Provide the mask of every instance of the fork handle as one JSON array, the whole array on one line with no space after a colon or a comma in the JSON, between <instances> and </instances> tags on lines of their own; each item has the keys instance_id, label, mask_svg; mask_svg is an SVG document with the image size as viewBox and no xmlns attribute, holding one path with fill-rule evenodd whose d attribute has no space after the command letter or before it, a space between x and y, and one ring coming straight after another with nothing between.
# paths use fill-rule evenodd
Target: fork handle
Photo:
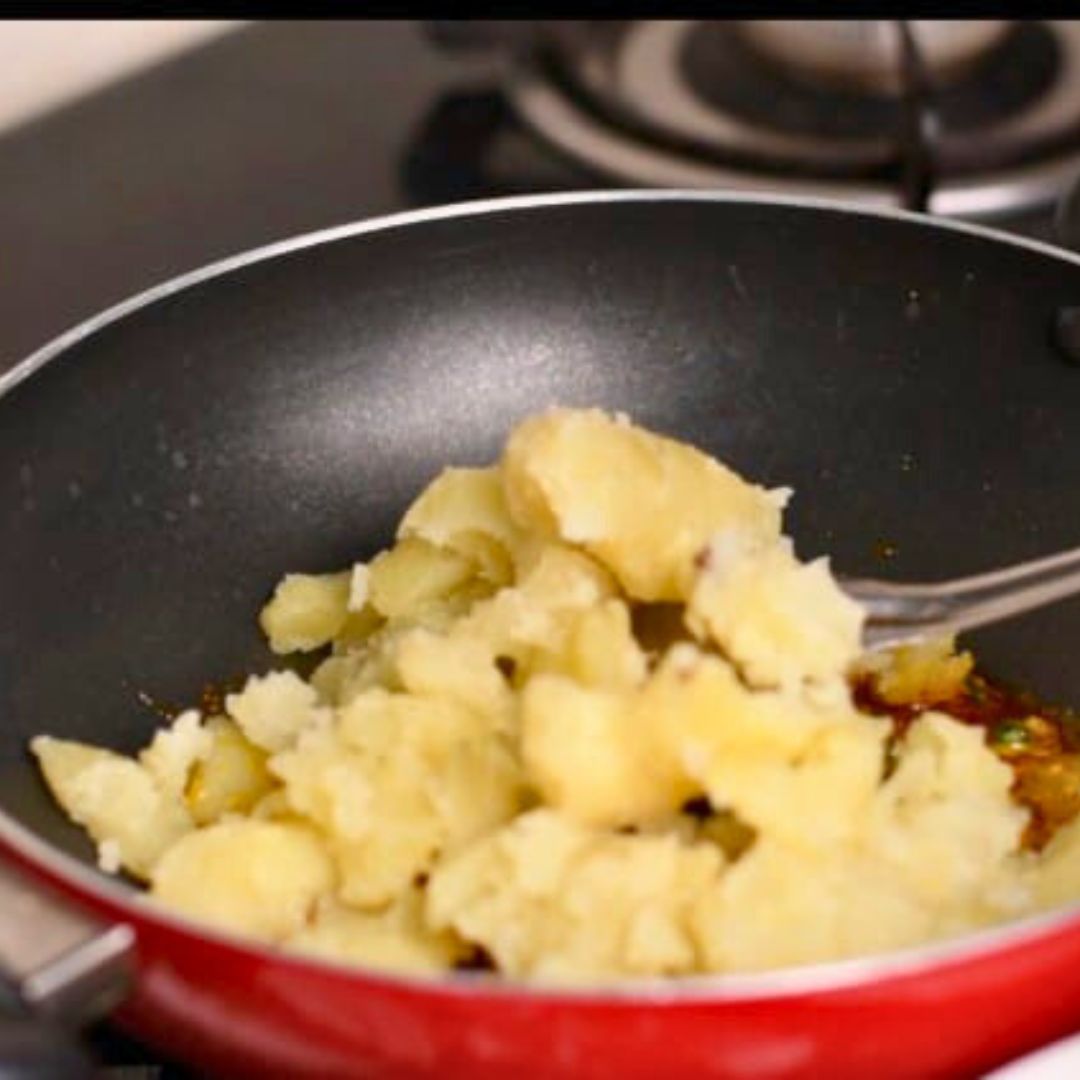
<instances>
[{"instance_id":1,"label":"fork handle","mask_svg":"<svg viewBox=\"0 0 1080 1080\"><path fill-rule=\"evenodd\" d=\"M1070 550L1003 569L943 583L895 584L862 579L844 582L846 591L866 608L868 617L867 641L880 645L886 636L897 640L935 633L956 633L1003 620L1080 593L1080 548Z\"/></svg>"}]
</instances>

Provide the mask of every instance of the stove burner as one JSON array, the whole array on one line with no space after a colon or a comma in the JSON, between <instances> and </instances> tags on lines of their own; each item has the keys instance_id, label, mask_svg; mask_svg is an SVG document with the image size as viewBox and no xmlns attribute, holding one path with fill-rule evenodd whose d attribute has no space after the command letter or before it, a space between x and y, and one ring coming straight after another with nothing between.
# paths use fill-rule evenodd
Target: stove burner
<instances>
[{"instance_id":1,"label":"stove burner","mask_svg":"<svg viewBox=\"0 0 1080 1080\"><path fill-rule=\"evenodd\" d=\"M800 146L775 143L775 153L797 167L808 152L817 154L824 165L873 167L894 159L901 104L899 88L893 93L813 85L772 64L764 64L739 34L715 23L681 28L681 56L673 59L680 75L679 99L668 116L654 109L653 120L659 126L681 123L674 113L691 97L711 111L738 118L754 132L769 131L800 139ZM981 139L985 154L1007 160L1023 137L1037 141L1061 133L1026 123L1024 132L1007 131L1008 122L1037 107L1053 87L1061 67L1059 45L1052 30L1044 24L1030 23L1016 26L989 52L969 66L967 76L942 87L919 47L927 77L935 89L934 107L944 129L940 152L947 154L951 134L972 133ZM887 68L900 80L901 54L897 24L882 23L894 40L894 57ZM1061 116L1063 127L1080 122L1080 106L1077 102L1076 115ZM744 148L749 155L766 149L748 144Z\"/></svg>"},{"instance_id":2,"label":"stove burner","mask_svg":"<svg viewBox=\"0 0 1080 1080\"><path fill-rule=\"evenodd\" d=\"M819 78L781 65L775 44L768 55L740 23L707 21L645 21L593 26L569 48L564 44L516 65L509 93L521 117L558 149L605 175L625 183L683 187L724 187L840 197L877 205L898 205L919 185L909 183L911 157L933 151L928 206L935 213L983 218L1031 208L1054 200L1080 170L1080 24L1067 22L984 23L982 33L945 49L934 35L908 23L930 90L933 125L911 123L912 98L856 79ZM898 79L903 77L898 23L876 23L896 39ZM933 146L911 144L911 133L933 129Z\"/></svg>"},{"instance_id":3,"label":"stove burner","mask_svg":"<svg viewBox=\"0 0 1080 1080\"><path fill-rule=\"evenodd\" d=\"M792 76L828 87L898 93L902 88L898 62L898 45L895 25L885 20L756 20L737 22L738 32L758 53ZM1010 25L1004 20L912 21L909 25L929 74L938 86L961 76L969 64L982 57L1006 35Z\"/></svg>"}]
</instances>

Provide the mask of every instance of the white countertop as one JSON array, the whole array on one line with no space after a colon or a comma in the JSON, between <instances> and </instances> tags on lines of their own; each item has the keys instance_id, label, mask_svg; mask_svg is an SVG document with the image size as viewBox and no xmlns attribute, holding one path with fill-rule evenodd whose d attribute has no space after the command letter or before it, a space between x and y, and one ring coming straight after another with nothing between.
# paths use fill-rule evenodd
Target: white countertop
<instances>
[{"instance_id":1,"label":"white countertop","mask_svg":"<svg viewBox=\"0 0 1080 1080\"><path fill-rule=\"evenodd\" d=\"M0 131L7 130L147 66L229 32L244 24L231 20L0 20Z\"/></svg>"}]
</instances>

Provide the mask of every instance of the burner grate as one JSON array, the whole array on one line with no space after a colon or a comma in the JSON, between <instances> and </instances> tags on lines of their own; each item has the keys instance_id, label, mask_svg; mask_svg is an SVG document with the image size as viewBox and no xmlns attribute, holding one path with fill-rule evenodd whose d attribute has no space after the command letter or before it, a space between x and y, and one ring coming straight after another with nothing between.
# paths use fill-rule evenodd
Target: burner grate
<instances>
[{"instance_id":1,"label":"burner grate","mask_svg":"<svg viewBox=\"0 0 1080 1080\"><path fill-rule=\"evenodd\" d=\"M640 21L582 29L573 42L551 38L543 48L520 54L510 84L510 96L522 118L552 145L603 175L624 183L688 187L725 187L832 196L881 205L906 205L959 216L982 217L1025 211L1054 200L1080 170L1080 24L1061 22L1004 23L1000 34L945 77L922 24L880 23L896 40L896 88L811 79L762 54L733 23L702 21Z\"/></svg>"}]
</instances>

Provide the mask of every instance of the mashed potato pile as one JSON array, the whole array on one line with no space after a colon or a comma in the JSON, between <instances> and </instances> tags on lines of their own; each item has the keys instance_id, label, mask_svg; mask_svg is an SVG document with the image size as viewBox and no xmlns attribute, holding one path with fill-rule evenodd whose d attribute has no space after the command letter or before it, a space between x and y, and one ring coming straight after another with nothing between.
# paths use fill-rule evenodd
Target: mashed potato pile
<instances>
[{"instance_id":1,"label":"mashed potato pile","mask_svg":"<svg viewBox=\"0 0 1080 1080\"><path fill-rule=\"evenodd\" d=\"M135 758L42 735L31 745L55 798L98 844L101 867L146 881L152 900L211 924L293 949L376 967L415 972L484 967L515 977L572 981L766 969L896 949L1010 918L1080 896L1080 826L1068 822L1038 854L1021 846L1030 810L1012 797L1013 769L987 743L985 730L928 707L913 711L905 728L855 707L856 674L894 703L944 699L969 676L970 658L944 645L861 659L862 610L839 590L825 559L801 563L780 528L787 493L757 487L697 450L594 410L553 410L520 423L492 468L448 468L424 490L402 519L394 546L340 574L287 574L260 616L273 651L325 653L309 681L285 669L250 678L216 716L185 711Z\"/></svg>"}]
</instances>

